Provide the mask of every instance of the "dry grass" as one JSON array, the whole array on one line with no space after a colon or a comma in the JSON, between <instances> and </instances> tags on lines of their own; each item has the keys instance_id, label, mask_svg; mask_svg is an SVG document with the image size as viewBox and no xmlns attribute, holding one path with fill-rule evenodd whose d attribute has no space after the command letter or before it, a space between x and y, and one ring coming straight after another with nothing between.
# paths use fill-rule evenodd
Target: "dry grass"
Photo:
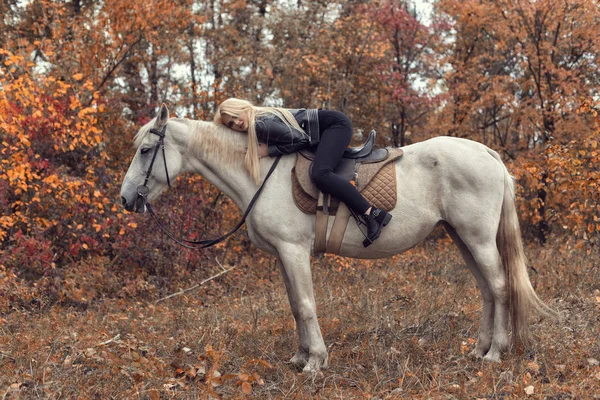
<instances>
[{"instance_id":1,"label":"dry grass","mask_svg":"<svg viewBox=\"0 0 600 400\"><path fill-rule=\"evenodd\" d=\"M368 264L330 257L314 260L313 271L321 327L330 353L330 368L315 377L301 375L287 362L296 349L296 335L283 284L274 265L254 268L243 265L244 274L222 276L199 289L157 304L146 300L107 298L91 305L84 311L57 307L36 313L17 310L0 317L0 398L133 398L147 399L170 398L287 398L300 399L409 398L458 399L483 398L600 398L599 256L579 251L565 254L553 249L529 249L532 280L540 296L563 315L562 321L533 321L536 340L531 349L511 351L498 366L470 359L467 354L475 344L480 313L480 297L473 278L463 267L458 253L444 241L430 242L401 256Z\"/></svg>"}]
</instances>

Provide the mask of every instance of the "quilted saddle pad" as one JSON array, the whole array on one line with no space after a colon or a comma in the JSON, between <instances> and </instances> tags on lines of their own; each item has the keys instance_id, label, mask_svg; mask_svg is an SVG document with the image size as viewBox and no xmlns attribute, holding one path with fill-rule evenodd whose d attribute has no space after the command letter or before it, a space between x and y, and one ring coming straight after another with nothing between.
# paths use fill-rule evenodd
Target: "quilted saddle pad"
<instances>
[{"instance_id":1,"label":"quilted saddle pad","mask_svg":"<svg viewBox=\"0 0 600 400\"><path fill-rule=\"evenodd\" d=\"M397 202L396 185L396 169L394 161L403 155L402 149L389 149L389 157L379 163L357 164L357 172L353 183L369 203L378 208L388 211L392 210ZM316 214L319 191L312 182L309 175L310 161L298 153L296 163L291 173L293 198L295 203L300 210L307 214ZM336 215L338 199L332 199L329 209L329 215Z\"/></svg>"}]
</instances>

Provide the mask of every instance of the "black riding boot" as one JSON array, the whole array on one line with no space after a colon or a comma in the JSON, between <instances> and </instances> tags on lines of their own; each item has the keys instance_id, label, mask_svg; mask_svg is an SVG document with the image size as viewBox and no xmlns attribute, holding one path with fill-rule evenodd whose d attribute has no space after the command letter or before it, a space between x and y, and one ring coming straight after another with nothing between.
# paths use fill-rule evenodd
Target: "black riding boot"
<instances>
[{"instance_id":1,"label":"black riding boot","mask_svg":"<svg viewBox=\"0 0 600 400\"><path fill-rule=\"evenodd\" d=\"M363 246L367 247L373 243L379 236L383 227L384 227L391 221L392 215L383 210L373 207L370 214L365 214L361 217L365 223L367 227L367 237L363 242Z\"/></svg>"}]
</instances>

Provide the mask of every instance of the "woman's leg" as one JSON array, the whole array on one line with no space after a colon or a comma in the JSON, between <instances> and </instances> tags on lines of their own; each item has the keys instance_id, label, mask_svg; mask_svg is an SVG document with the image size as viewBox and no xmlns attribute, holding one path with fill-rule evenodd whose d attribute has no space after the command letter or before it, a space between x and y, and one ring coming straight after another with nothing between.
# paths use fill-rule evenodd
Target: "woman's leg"
<instances>
[{"instance_id":1,"label":"woman's leg","mask_svg":"<svg viewBox=\"0 0 600 400\"><path fill-rule=\"evenodd\" d=\"M357 214L362 215L366 213L370 206L366 200L350 182L334 173L334 169L339 163L345 150L349 145L352 135L352 126L350 121L346 115L340 112L331 110L320 110L318 114L321 137L316 151L315 158L312 169L311 177L316 186L322 191L329 194L343 202Z\"/></svg>"},{"instance_id":2,"label":"woman's leg","mask_svg":"<svg viewBox=\"0 0 600 400\"><path fill-rule=\"evenodd\" d=\"M341 112L321 109L318 113L321 137L316 152L311 174L312 180L320 190L335 197L344 203L357 214L361 216L367 227L367 234L363 244L365 248L380 236L381 229L390 222L392 216L386 211L371 207L367 201L349 181L337 175L333 171L340 161L346 148L350 142L352 134L352 125L347 116Z\"/></svg>"}]
</instances>

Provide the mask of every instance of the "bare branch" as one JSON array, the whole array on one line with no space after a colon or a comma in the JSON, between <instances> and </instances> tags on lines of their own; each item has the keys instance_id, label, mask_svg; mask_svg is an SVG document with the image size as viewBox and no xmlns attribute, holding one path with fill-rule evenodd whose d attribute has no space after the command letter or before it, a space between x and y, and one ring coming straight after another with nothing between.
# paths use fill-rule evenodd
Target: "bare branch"
<instances>
[{"instance_id":1,"label":"bare branch","mask_svg":"<svg viewBox=\"0 0 600 400\"><path fill-rule=\"evenodd\" d=\"M223 271L211 277L206 279L198 284L184 290L181 290L177 292L155 301L155 304L176 296L182 295L201 286L202 285L222 275L236 268L238 266L234 266L231 268Z\"/></svg>"}]
</instances>

